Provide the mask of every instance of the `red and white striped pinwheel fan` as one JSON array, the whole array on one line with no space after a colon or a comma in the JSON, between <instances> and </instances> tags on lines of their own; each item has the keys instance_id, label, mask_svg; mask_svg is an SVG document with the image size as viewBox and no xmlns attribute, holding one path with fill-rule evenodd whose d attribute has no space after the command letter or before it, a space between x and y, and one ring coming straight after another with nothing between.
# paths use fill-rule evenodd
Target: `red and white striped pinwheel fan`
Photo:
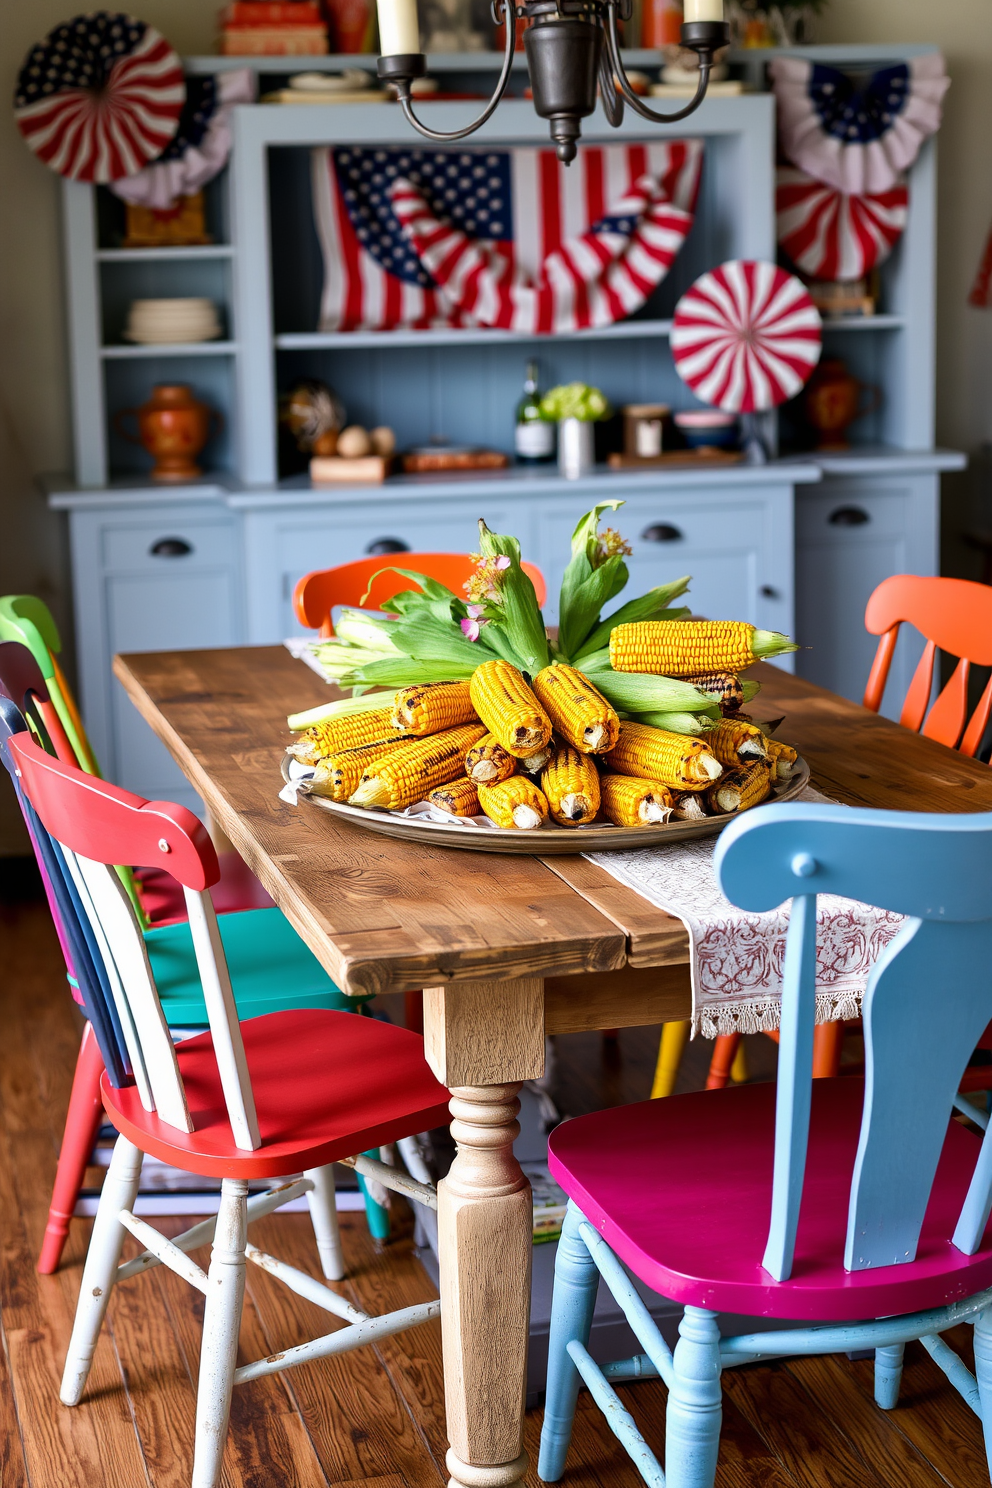
<instances>
[{"instance_id":1,"label":"red and white striped pinwheel fan","mask_svg":"<svg viewBox=\"0 0 992 1488\"><path fill-rule=\"evenodd\" d=\"M764 261L730 260L699 277L676 305L671 341L674 363L681 378L701 401L729 412L748 413L768 410L796 395L807 382L821 355L823 322L801 280Z\"/></svg>"}]
</instances>

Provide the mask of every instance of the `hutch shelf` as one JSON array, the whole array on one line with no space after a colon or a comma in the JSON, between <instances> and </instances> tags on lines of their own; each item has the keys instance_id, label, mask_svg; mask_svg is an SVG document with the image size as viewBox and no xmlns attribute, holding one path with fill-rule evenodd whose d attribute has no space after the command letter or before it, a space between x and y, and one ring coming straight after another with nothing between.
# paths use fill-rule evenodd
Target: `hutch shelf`
<instances>
[{"instance_id":1,"label":"hutch shelf","mask_svg":"<svg viewBox=\"0 0 992 1488\"><path fill-rule=\"evenodd\" d=\"M581 482L518 467L476 479L397 477L376 488L312 488L306 476L280 474L276 416L278 395L301 376L321 377L343 396L351 422L392 424L402 447L438 436L510 450L514 409L528 357L538 358L543 385L580 378L601 386L614 403L664 401L679 410L696 402L674 372L668 343L677 296L706 268L733 256L774 258L774 99L764 88L764 58L737 57L752 92L710 99L682 126L655 126L627 116L620 138L699 137L706 147L702 186L693 228L667 279L637 316L605 329L539 338L492 330L329 334L317 331L322 266L310 198L310 151L328 144L419 144L397 110L387 105L241 105L235 111L230 165L207 190L210 246L132 250L121 247L122 208L106 191L66 182L63 195L74 406L75 472L47 483L50 504L69 513L83 704L96 746L114 779L145 794L191 800L190 788L110 678L114 651L277 642L299 630L289 607L293 583L304 571L398 544L411 550L472 548L478 516L516 535L548 576L552 605L574 520L595 500L614 495L627 501L618 521L634 547L633 582L637 588L690 572L695 609L793 633L803 646L795 660L802 674L851 697L859 697L873 649L861 626L865 600L877 581L892 571L936 572L940 472L962 466L963 457L933 448L933 365L935 148L925 146L912 170L910 223L882 273L878 315L826 324L825 350L882 393L878 409L856 424L849 452L782 454L765 466L630 473L600 468ZM121 436L118 417L165 381L187 383L223 417L203 456L204 478L179 488L153 484L145 452ZM192 345L135 347L121 335L132 299L165 295L207 295L221 310L224 339ZM505 101L489 125L460 151L506 144L548 146L544 126L523 98ZM485 88L496 59L486 53L429 59L453 86ZM836 63L875 64L907 58L920 48L795 49ZM424 117L446 130L469 121L478 105L447 101L423 106ZM797 445L798 423L788 406L766 428L772 447ZM904 691L915 652L909 640L894 670L893 697ZM246 64L242 58L187 58L191 74ZM587 143L618 138L598 114L583 129ZM355 66L355 57L306 58L307 70ZM251 60L275 79L297 66L282 59ZM631 52L628 65L657 69L658 54Z\"/></svg>"}]
</instances>

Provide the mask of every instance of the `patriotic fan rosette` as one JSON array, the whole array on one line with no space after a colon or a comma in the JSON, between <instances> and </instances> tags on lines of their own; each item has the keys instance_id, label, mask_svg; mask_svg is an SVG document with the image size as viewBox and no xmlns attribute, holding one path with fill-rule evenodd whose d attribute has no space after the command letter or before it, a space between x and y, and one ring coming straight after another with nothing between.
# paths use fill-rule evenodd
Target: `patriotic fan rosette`
<instances>
[{"instance_id":1,"label":"patriotic fan rosette","mask_svg":"<svg viewBox=\"0 0 992 1488\"><path fill-rule=\"evenodd\" d=\"M49 167L70 179L106 184L137 172L161 154L176 133L186 93L180 58L156 29L122 13L93 12L61 24L30 52L19 75L15 99L15 118L28 145Z\"/></svg>"},{"instance_id":2,"label":"patriotic fan rosette","mask_svg":"<svg viewBox=\"0 0 992 1488\"><path fill-rule=\"evenodd\" d=\"M949 84L941 55L931 53L876 72L861 82L834 68L794 57L776 57L769 64L778 110L779 142L788 161L836 190L852 196L873 195L891 190L914 162L924 141L940 127L943 96Z\"/></svg>"},{"instance_id":3,"label":"patriotic fan rosette","mask_svg":"<svg viewBox=\"0 0 992 1488\"><path fill-rule=\"evenodd\" d=\"M794 265L811 279L834 281L857 281L886 260L905 227L908 216L909 191L903 182L886 191L867 195L844 194L796 168L784 166L777 171L776 208L777 241Z\"/></svg>"},{"instance_id":4,"label":"patriotic fan rosette","mask_svg":"<svg viewBox=\"0 0 992 1488\"><path fill-rule=\"evenodd\" d=\"M800 280L768 262L731 260L701 276L677 303L671 336L674 365L683 380L701 401L733 413L763 412L795 396L808 380L821 355L821 317Z\"/></svg>"}]
</instances>

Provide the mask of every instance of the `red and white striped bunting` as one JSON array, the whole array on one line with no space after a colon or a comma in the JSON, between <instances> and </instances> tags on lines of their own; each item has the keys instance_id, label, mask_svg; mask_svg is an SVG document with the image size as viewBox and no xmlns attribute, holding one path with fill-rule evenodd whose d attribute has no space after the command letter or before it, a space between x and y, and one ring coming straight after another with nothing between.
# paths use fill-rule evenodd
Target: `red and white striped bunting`
<instances>
[{"instance_id":1,"label":"red and white striped bunting","mask_svg":"<svg viewBox=\"0 0 992 1488\"><path fill-rule=\"evenodd\" d=\"M810 278L829 281L859 280L888 257L905 227L908 217L909 193L904 180L886 191L868 195L847 195L793 167L782 167L777 171L776 216L778 243L797 268Z\"/></svg>"},{"instance_id":2,"label":"red and white striped bunting","mask_svg":"<svg viewBox=\"0 0 992 1488\"><path fill-rule=\"evenodd\" d=\"M768 262L732 260L701 276L677 303L671 337L674 367L700 400L729 412L755 412L769 409L796 395L808 380L821 355L821 317L800 280Z\"/></svg>"}]
</instances>

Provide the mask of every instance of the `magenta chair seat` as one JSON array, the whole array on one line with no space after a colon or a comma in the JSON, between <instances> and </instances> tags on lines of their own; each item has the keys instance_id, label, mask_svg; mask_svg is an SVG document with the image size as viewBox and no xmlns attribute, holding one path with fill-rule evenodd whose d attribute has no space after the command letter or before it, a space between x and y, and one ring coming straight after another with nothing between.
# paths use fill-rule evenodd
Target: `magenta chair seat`
<instances>
[{"instance_id":1,"label":"magenta chair seat","mask_svg":"<svg viewBox=\"0 0 992 1488\"><path fill-rule=\"evenodd\" d=\"M648 1101L581 1117L558 1126L549 1141L551 1172L624 1264L653 1289L681 1303L721 1312L799 1320L846 1321L939 1307L992 1286L992 1229L988 1226L977 1254L967 1257L950 1242L974 1169L981 1139L952 1120L926 1213L916 1261L877 1270L844 1271L843 1258L852 1174L862 1118L864 1086L860 1079L837 1078L813 1080L809 1148L793 1270L790 1280L775 1282L762 1267L771 1210L776 1088L771 1083Z\"/></svg>"}]
</instances>

